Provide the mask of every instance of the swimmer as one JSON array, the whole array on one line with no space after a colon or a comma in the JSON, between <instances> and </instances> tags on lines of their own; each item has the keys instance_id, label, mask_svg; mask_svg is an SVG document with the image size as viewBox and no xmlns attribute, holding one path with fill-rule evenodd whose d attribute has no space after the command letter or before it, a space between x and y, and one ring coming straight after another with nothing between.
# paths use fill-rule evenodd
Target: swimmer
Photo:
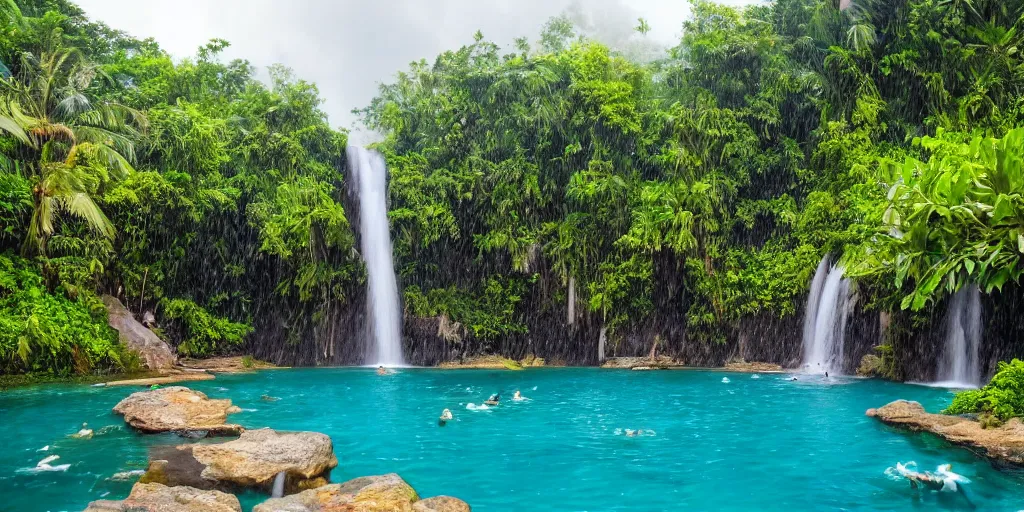
<instances>
[{"instance_id":1,"label":"swimmer","mask_svg":"<svg viewBox=\"0 0 1024 512\"><path fill-rule=\"evenodd\" d=\"M387 375L387 371L383 366L379 366L376 372L378 376L379 375L382 376Z\"/></svg>"},{"instance_id":2,"label":"swimmer","mask_svg":"<svg viewBox=\"0 0 1024 512\"><path fill-rule=\"evenodd\" d=\"M69 436L74 438L85 439L91 439L94 433L92 429L87 429L87 423L83 423L81 429L76 433Z\"/></svg>"},{"instance_id":3,"label":"swimmer","mask_svg":"<svg viewBox=\"0 0 1024 512\"><path fill-rule=\"evenodd\" d=\"M445 426L447 421L451 421L453 419L453 415L449 409L445 408L442 412L438 420L439 426Z\"/></svg>"},{"instance_id":4,"label":"swimmer","mask_svg":"<svg viewBox=\"0 0 1024 512\"><path fill-rule=\"evenodd\" d=\"M795 376L794 376L789 380L792 381L796 381L799 379Z\"/></svg>"},{"instance_id":5,"label":"swimmer","mask_svg":"<svg viewBox=\"0 0 1024 512\"><path fill-rule=\"evenodd\" d=\"M829 377L827 370L824 374L825 378L828 379Z\"/></svg>"},{"instance_id":6,"label":"swimmer","mask_svg":"<svg viewBox=\"0 0 1024 512\"><path fill-rule=\"evenodd\" d=\"M516 401L521 401L526 399L526 398L522 396L519 390L516 390L514 393L513 400Z\"/></svg>"},{"instance_id":7,"label":"swimmer","mask_svg":"<svg viewBox=\"0 0 1024 512\"><path fill-rule=\"evenodd\" d=\"M489 397L490 398L483 403L486 405L491 406L495 406L499 405L500 398L500 394L494 394Z\"/></svg>"},{"instance_id":8,"label":"swimmer","mask_svg":"<svg viewBox=\"0 0 1024 512\"><path fill-rule=\"evenodd\" d=\"M261 400L269 402L272 402L280 400L280 398L271 396L266 394L265 394L261 396Z\"/></svg>"},{"instance_id":9,"label":"swimmer","mask_svg":"<svg viewBox=\"0 0 1024 512\"><path fill-rule=\"evenodd\" d=\"M644 436L646 432L642 429L638 429L634 431L635 430L626 429L625 432L627 437L637 437Z\"/></svg>"}]
</instances>

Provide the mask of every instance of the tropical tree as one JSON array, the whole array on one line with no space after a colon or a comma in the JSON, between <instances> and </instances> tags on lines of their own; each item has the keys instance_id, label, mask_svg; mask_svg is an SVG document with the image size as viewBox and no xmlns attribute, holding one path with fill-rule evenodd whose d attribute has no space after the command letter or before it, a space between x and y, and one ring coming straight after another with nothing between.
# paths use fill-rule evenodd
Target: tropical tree
<instances>
[{"instance_id":1,"label":"tropical tree","mask_svg":"<svg viewBox=\"0 0 1024 512\"><path fill-rule=\"evenodd\" d=\"M113 238L114 228L93 198L109 180L122 178L133 170L135 141L146 122L142 112L112 102L91 100L90 89L102 75L98 66L91 63L76 49L57 46L37 54L23 53L17 76L0 81L0 126L28 144L14 158L24 163L24 172L31 181L34 207L24 251L46 254L46 241L53 233L60 214L65 214L85 222L93 231L108 238Z\"/></svg>"}]
</instances>

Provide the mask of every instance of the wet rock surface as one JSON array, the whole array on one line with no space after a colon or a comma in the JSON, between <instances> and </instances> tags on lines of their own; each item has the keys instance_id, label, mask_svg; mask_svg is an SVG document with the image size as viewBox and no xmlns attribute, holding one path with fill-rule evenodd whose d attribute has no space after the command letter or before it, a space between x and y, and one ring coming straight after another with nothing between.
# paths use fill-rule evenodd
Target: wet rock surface
<instances>
[{"instance_id":1,"label":"wet rock surface","mask_svg":"<svg viewBox=\"0 0 1024 512\"><path fill-rule=\"evenodd\" d=\"M605 360L601 367L612 369L626 369L647 370L683 367L683 363L675 360L671 357L662 355L653 358L647 357L612 357Z\"/></svg>"},{"instance_id":2,"label":"wet rock surface","mask_svg":"<svg viewBox=\"0 0 1024 512\"><path fill-rule=\"evenodd\" d=\"M91 502L84 512L242 512L239 500L234 495L212 490L202 490L184 486L172 487L154 483L136 483L126 500L102 500Z\"/></svg>"},{"instance_id":3,"label":"wet rock surface","mask_svg":"<svg viewBox=\"0 0 1024 512\"><path fill-rule=\"evenodd\" d=\"M340 511L376 512L431 512L467 512L471 510L468 504L455 498L443 496L421 500L415 490L404 481L398 474L391 474L356 478L341 484L333 484L324 486L281 498L270 499L254 508L252 512L317 512Z\"/></svg>"},{"instance_id":4,"label":"wet rock surface","mask_svg":"<svg viewBox=\"0 0 1024 512\"><path fill-rule=\"evenodd\" d=\"M126 422L134 428L146 433L166 432L189 433L204 432L210 435L235 435L245 431L242 426L227 423L227 415L239 411L228 399L210 399L203 393L180 386L174 386L154 390L135 392L114 406L114 412L124 416Z\"/></svg>"},{"instance_id":5,"label":"wet rock surface","mask_svg":"<svg viewBox=\"0 0 1024 512\"><path fill-rule=\"evenodd\" d=\"M204 489L229 489L250 488L270 492L274 479L278 473L285 472L285 492L294 492L324 485L328 482L330 471L338 464L330 438L324 434L313 432L279 432L269 429L245 431L237 440L213 444L192 444L173 447L158 447L153 450L149 467L140 481L161 483L167 485L184 485Z\"/></svg>"},{"instance_id":6,"label":"wet rock surface","mask_svg":"<svg viewBox=\"0 0 1024 512\"><path fill-rule=\"evenodd\" d=\"M115 297L108 295L103 295L102 300L108 311L108 322L111 327L118 331L121 341L131 350L139 354L148 369L155 370L171 369L176 362L176 356L169 346L152 331L136 320L130 311Z\"/></svg>"},{"instance_id":7,"label":"wet rock surface","mask_svg":"<svg viewBox=\"0 0 1024 512\"><path fill-rule=\"evenodd\" d=\"M984 429L978 421L966 417L927 413L920 403L906 400L898 400L876 409L870 409L866 412L867 416L876 418L886 424L916 431L930 432L954 444L965 447L978 454L987 457L997 464L1024 468L1024 425L1019 418L1014 418L999 427Z\"/></svg>"}]
</instances>

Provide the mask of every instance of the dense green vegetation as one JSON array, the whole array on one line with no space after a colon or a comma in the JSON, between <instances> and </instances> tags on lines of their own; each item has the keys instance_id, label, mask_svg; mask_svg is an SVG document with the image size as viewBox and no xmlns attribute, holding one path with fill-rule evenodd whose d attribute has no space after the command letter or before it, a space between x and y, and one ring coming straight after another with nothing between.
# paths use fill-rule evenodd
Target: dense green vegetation
<instances>
[{"instance_id":1,"label":"dense green vegetation","mask_svg":"<svg viewBox=\"0 0 1024 512\"><path fill-rule=\"evenodd\" d=\"M1024 74L1019 50L1024 2L990 0L861 2L842 12L836 0L779 0L739 9L694 0L679 43L654 61L641 62L580 35L564 17L550 20L536 43L523 38L506 50L477 34L472 43L400 72L361 113L365 125L385 135L376 147L388 159L392 235L407 317L443 317L447 341L522 358L529 348L507 343L540 328L564 329L570 296L578 298L574 322L607 330L611 347L643 326L671 352L682 343L715 344L734 338L745 316L796 316L815 267L826 254L844 258L869 308L920 312L972 281L988 292L1018 281L1024 243L1021 156ZM103 322L97 294L114 294L136 313L153 309L165 335L183 355L206 356L258 342L280 357L332 325L363 287L364 273L342 202L346 134L328 126L316 87L275 66L269 84L258 82L249 63L218 58L228 42L216 40L176 63L151 40L140 41L91 21L67 0L31 0L1 4L0 59L11 72L0 91L0 265L16 277L0 279L0 370L70 372L124 365L115 337ZM312 363L327 360L333 348L305 346ZM642 19L635 38L647 37Z\"/></svg>"},{"instance_id":2,"label":"dense green vegetation","mask_svg":"<svg viewBox=\"0 0 1024 512\"><path fill-rule=\"evenodd\" d=\"M1015 359L1010 362L1000 362L998 370L989 383L981 389L964 391L957 394L949 408L944 412L948 414L968 414L979 413L983 415L990 415L999 421L1005 421L1013 417L1024 417L1024 361Z\"/></svg>"}]
</instances>

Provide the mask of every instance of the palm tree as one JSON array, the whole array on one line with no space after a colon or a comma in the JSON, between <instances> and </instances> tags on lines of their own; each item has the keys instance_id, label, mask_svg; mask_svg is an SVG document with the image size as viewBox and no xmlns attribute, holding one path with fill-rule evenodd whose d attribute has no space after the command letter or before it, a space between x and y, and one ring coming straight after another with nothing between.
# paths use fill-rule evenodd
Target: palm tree
<instances>
[{"instance_id":1,"label":"palm tree","mask_svg":"<svg viewBox=\"0 0 1024 512\"><path fill-rule=\"evenodd\" d=\"M77 49L59 47L45 50L36 55L27 53L22 55L18 76L0 81L0 128L25 142L29 148L20 155L33 186L34 208L25 245L26 253L46 254L46 240L53 234L58 215L63 213L84 221L92 230L109 238L113 238L114 228L92 197L108 180L121 178L133 170L130 162L135 159L134 140L145 125L145 117L138 111L116 103L94 101L86 94L97 78L104 76L98 66L85 60Z\"/></svg>"}]
</instances>

